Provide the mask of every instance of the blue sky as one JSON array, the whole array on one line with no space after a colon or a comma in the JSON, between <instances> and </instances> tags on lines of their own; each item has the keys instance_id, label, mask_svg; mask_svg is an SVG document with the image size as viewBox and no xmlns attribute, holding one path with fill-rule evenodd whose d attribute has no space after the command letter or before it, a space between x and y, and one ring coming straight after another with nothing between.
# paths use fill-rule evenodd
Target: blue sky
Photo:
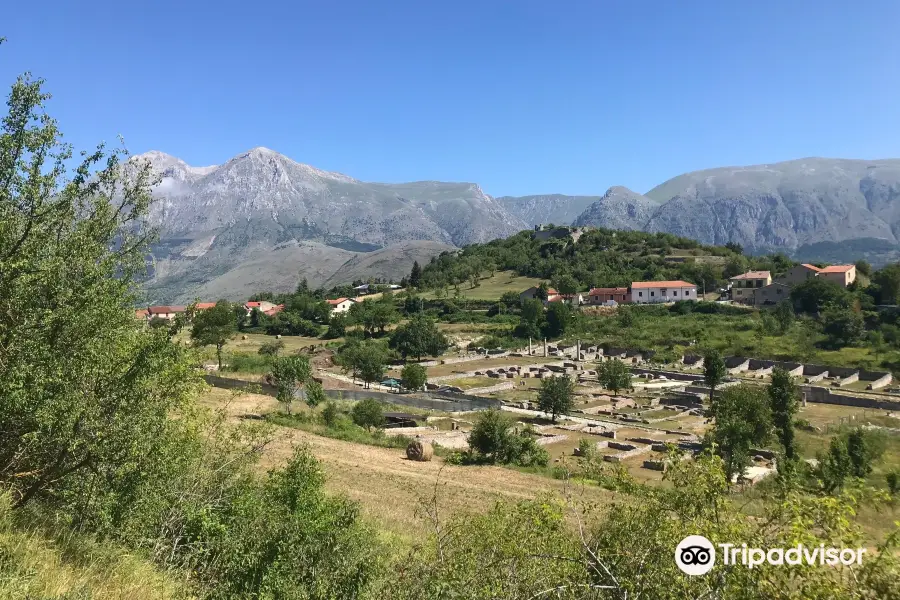
<instances>
[{"instance_id":1,"label":"blue sky","mask_svg":"<svg viewBox=\"0 0 900 600\"><path fill-rule=\"evenodd\" d=\"M860 158L900 157L900 34L900 2L685 0L450 1L216 2L73 2L56 0L35 5L19 2L3 8L0 33L10 41L0 49L0 82L5 87L25 69L46 78L54 98L49 108L78 149L123 135L130 151L162 150L195 165L217 164L254 146L267 146L299 161L371 181L475 181L492 195L549 193L602 194L610 185L625 185L641 193L681 172L726 165L762 163L809 156Z\"/></svg>"}]
</instances>

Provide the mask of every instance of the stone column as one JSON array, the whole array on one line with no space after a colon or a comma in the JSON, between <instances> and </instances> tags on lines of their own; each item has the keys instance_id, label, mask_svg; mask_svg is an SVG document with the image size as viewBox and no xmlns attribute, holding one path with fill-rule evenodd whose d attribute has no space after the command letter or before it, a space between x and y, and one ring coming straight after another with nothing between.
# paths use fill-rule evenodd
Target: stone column
<instances>
[{"instance_id":1,"label":"stone column","mask_svg":"<svg viewBox=\"0 0 900 600\"><path fill-rule=\"evenodd\" d=\"M549 355L548 354L547 342L546 338L544 338L543 343L544 356L546 359Z\"/></svg>"}]
</instances>

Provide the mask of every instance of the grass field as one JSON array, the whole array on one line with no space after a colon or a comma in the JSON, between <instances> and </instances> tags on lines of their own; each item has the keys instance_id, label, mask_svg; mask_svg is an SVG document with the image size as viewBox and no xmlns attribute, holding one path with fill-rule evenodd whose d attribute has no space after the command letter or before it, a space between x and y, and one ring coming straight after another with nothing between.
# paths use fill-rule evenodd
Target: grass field
<instances>
[{"instance_id":1,"label":"grass field","mask_svg":"<svg viewBox=\"0 0 900 600\"><path fill-rule=\"evenodd\" d=\"M330 491L344 494L360 503L363 514L390 532L397 539L408 544L426 531L431 525L421 518L420 507L437 492L440 509L446 515L456 512L482 511L502 498L513 500L534 498L544 492L563 492L564 482L547 477L494 466L448 466L440 459L422 463L406 460L404 450L377 447L323 437L297 429L280 427L275 441L266 448L261 466L264 470L287 461L296 445L306 445L321 462L327 476L326 486ZM229 414L236 418L249 414L258 414L277 410L278 404L271 397L248 394L236 395L221 389L210 389L201 400L204 405L214 407L226 406ZM612 497L612 493L590 486L580 491L586 499L601 502Z\"/></svg>"},{"instance_id":2,"label":"grass field","mask_svg":"<svg viewBox=\"0 0 900 600\"><path fill-rule=\"evenodd\" d=\"M460 297L478 300L497 300L506 292L512 291L518 294L533 286L539 285L542 280L537 278L520 276L508 271L498 271L492 276L485 277L480 280L478 287L472 288L470 282L460 285ZM436 297L434 290L422 294L422 298L431 299ZM455 294L454 288L449 288L446 297L452 298Z\"/></svg>"}]
</instances>

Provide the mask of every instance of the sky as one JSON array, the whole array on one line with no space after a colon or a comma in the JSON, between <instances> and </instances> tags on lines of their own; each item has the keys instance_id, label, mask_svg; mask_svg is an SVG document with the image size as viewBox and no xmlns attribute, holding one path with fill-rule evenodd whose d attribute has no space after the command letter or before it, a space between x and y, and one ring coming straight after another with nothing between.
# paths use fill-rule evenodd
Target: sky
<instances>
[{"instance_id":1,"label":"sky","mask_svg":"<svg viewBox=\"0 0 900 600\"><path fill-rule=\"evenodd\" d=\"M680 173L719 166L767 163L810 156L872 159L900 156L900 1L601 0L303 1L234 2L230 0L127 2L49 0L37 6L23 1L4 6L0 24L0 83L6 89L24 70L44 78L53 98L47 107L71 143L80 150L122 135L131 153L160 150L196 166L219 164L255 146L266 146L300 162L368 181L394 182L428 180L475 182L493 196L553 193L601 195L611 185L624 185L642 193Z\"/></svg>"}]
</instances>

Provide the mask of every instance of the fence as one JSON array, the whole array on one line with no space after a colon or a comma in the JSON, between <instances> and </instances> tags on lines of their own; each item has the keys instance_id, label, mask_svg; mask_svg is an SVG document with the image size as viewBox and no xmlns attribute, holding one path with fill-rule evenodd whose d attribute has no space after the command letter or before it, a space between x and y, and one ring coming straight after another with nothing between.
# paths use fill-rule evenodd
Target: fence
<instances>
[{"instance_id":1,"label":"fence","mask_svg":"<svg viewBox=\"0 0 900 600\"><path fill-rule=\"evenodd\" d=\"M390 393L366 390L339 390L327 389L323 391L328 398L336 400L348 400L357 401L368 398L373 398L381 402L432 410L451 412L462 412L482 410L500 406L500 401L493 399L470 395L445 392L411 395ZM226 389L238 389L252 391L275 397L277 391L274 386L264 383L256 383L213 375L205 375L204 379L212 386Z\"/></svg>"}]
</instances>

